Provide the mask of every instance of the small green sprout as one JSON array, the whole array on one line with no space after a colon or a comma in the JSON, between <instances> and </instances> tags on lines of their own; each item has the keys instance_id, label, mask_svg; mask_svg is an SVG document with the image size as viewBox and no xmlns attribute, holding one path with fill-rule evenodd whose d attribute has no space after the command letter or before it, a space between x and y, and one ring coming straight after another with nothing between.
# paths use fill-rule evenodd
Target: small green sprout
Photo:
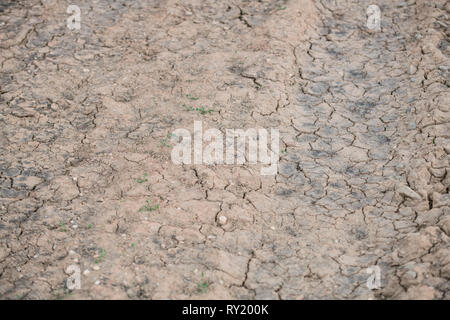
<instances>
[{"instance_id":1,"label":"small green sprout","mask_svg":"<svg viewBox=\"0 0 450 320\"><path fill-rule=\"evenodd\" d=\"M166 137L167 138L162 139L161 142L161 146L164 147L170 147L172 146L167 143L168 141L168 139L172 138L170 137L175 137L175 134L171 133L173 134L168 133Z\"/></svg>"},{"instance_id":2,"label":"small green sprout","mask_svg":"<svg viewBox=\"0 0 450 320\"><path fill-rule=\"evenodd\" d=\"M103 261L104 256L105 258L106 252L104 249L100 248L99 250L99 254L98 259L97 257L94 261L95 264L97 264Z\"/></svg>"},{"instance_id":3,"label":"small green sprout","mask_svg":"<svg viewBox=\"0 0 450 320\"><path fill-rule=\"evenodd\" d=\"M66 223L60 222L59 225L59 230L62 232L66 232L67 230L65 224Z\"/></svg>"},{"instance_id":4,"label":"small green sprout","mask_svg":"<svg viewBox=\"0 0 450 320\"><path fill-rule=\"evenodd\" d=\"M143 178L138 178L137 180L138 184L139 182L140 184L148 181L147 177L147 173L144 173Z\"/></svg>"},{"instance_id":5,"label":"small green sprout","mask_svg":"<svg viewBox=\"0 0 450 320\"><path fill-rule=\"evenodd\" d=\"M203 115L209 113L211 113L215 110L213 109L206 109L204 106L200 107L196 107L188 106L185 104L181 105L184 107L186 111L198 111Z\"/></svg>"},{"instance_id":6,"label":"small green sprout","mask_svg":"<svg viewBox=\"0 0 450 320\"><path fill-rule=\"evenodd\" d=\"M197 284L197 290L199 293L206 292L207 292L208 285L207 281L204 280L204 272L202 272L201 275L201 282Z\"/></svg>"},{"instance_id":7,"label":"small green sprout","mask_svg":"<svg viewBox=\"0 0 450 320\"><path fill-rule=\"evenodd\" d=\"M186 94L186 97L191 100L195 100L193 101L200 99L197 97L195 97L190 94Z\"/></svg>"},{"instance_id":8,"label":"small green sprout","mask_svg":"<svg viewBox=\"0 0 450 320\"><path fill-rule=\"evenodd\" d=\"M149 200L146 200L146 204L138 210L140 211L138 212L142 212L146 211L151 212L159 209L159 204L154 205L156 206L151 206Z\"/></svg>"}]
</instances>

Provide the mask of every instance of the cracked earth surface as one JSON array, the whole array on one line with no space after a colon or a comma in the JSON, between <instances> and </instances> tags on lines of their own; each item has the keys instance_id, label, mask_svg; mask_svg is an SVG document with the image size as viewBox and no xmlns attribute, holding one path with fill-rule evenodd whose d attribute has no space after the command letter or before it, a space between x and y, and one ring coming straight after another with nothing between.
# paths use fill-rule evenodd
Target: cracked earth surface
<instances>
[{"instance_id":1,"label":"cracked earth surface","mask_svg":"<svg viewBox=\"0 0 450 320\"><path fill-rule=\"evenodd\" d=\"M333 1L329 0L253 1L164 1L76 1L81 10L81 31L72 31L66 27L68 1L3 1L0 5L0 299L53 299L57 298L206 299L448 299L450 270L449 237L450 228L449 163L450 142L449 40L449 1L375 1L381 9L381 32L370 32L366 27L366 9L373 1ZM281 150L277 175L261 177L258 165L229 166L175 165L170 160L171 145L166 137L177 128L193 129L193 120L203 120L203 128L280 128ZM67 269L72 263L81 267L81 290L66 289ZM366 268L375 265L381 268L381 289L368 290ZM203 105L209 112L195 111Z\"/></svg>"}]
</instances>

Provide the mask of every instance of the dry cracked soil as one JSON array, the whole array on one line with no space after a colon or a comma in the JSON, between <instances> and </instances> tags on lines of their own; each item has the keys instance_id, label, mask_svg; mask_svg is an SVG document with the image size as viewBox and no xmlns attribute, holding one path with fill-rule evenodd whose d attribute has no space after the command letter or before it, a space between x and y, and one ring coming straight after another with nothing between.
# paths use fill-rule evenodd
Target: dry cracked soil
<instances>
[{"instance_id":1,"label":"dry cracked soil","mask_svg":"<svg viewBox=\"0 0 450 320\"><path fill-rule=\"evenodd\" d=\"M135 0L22 0L2 0L0 10L0 299L450 299L450 197L449 193L450 111L449 71L450 65L450 2L442 0L375 1L335 0ZM192 129L194 120L203 122L203 128L280 128L280 157L277 174L262 177L259 165L175 165L171 160L171 133L178 128ZM375 2L381 10L381 31L367 29L367 7ZM72 3L80 7L81 29L68 29L66 8ZM66 283L74 265L79 268L81 288L70 291ZM378 266L382 283L371 291L367 285L371 266Z\"/></svg>"}]
</instances>

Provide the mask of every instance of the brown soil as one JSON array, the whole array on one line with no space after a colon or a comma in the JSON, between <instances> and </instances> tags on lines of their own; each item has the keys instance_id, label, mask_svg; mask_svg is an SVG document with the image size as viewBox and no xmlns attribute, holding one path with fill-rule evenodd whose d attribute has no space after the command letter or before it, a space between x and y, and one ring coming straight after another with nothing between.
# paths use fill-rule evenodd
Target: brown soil
<instances>
[{"instance_id":1,"label":"brown soil","mask_svg":"<svg viewBox=\"0 0 450 320\"><path fill-rule=\"evenodd\" d=\"M76 1L81 10L81 30L69 30L66 25L68 0L5 0L0 3L0 299L115 299L119 298L144 299L448 299L450 286L449 210L450 94L449 85L450 51L450 3L444 0L376 1L382 12L380 33L368 31L366 9L374 1L326 0L196 0ZM203 120L203 128L280 128L281 150L278 175L261 177L258 165L175 165L170 161L171 143L167 138L177 127L192 130L194 120ZM81 267L81 290L68 290L66 284L70 264ZM381 289L367 289L368 267L374 265L381 267ZM204 113L186 107L213 110Z\"/></svg>"}]
</instances>

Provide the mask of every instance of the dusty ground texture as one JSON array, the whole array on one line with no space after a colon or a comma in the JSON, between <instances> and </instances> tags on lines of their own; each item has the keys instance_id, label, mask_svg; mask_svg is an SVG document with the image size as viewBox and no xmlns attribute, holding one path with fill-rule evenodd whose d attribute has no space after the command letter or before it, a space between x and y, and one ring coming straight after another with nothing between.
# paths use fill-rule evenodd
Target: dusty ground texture
<instances>
[{"instance_id":1,"label":"dusty ground texture","mask_svg":"<svg viewBox=\"0 0 450 320\"><path fill-rule=\"evenodd\" d=\"M449 193L450 111L449 71L450 65L449 25L450 3L443 0L390 1L272 0L106 1L72 1L81 8L81 31L69 30L66 25L68 0L4 0L0 7L0 299L111 298L152 299L210 298L273 299L449 299L450 282L450 197ZM170 161L171 144L166 137L176 128L193 128L193 120L203 120L203 128L280 128L282 150L278 175L262 177L258 166L231 166L175 165ZM382 8L381 32L368 32L366 9L373 1ZM81 267L81 290L66 289L67 269L72 263ZM381 267L381 289L368 290L366 268L373 265Z\"/></svg>"}]
</instances>

